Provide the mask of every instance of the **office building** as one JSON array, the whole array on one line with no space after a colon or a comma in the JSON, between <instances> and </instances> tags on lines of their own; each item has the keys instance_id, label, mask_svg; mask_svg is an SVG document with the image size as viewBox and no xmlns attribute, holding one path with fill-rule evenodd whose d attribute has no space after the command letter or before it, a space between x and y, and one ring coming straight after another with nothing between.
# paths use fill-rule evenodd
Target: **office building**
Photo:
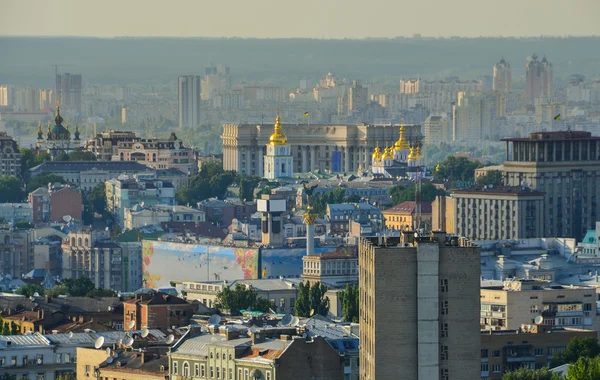
<instances>
[{"instance_id":1,"label":"office building","mask_svg":"<svg viewBox=\"0 0 600 380\"><path fill-rule=\"evenodd\" d=\"M406 201L383 211L383 215L386 228L397 231L410 230L425 228L429 230L431 225L432 213L432 206L431 202L424 202Z\"/></svg>"},{"instance_id":2,"label":"office building","mask_svg":"<svg viewBox=\"0 0 600 380\"><path fill-rule=\"evenodd\" d=\"M0 219L3 223L16 224L14 223L25 221L32 224L33 219L33 215L32 208L31 204L27 203L0 203Z\"/></svg>"},{"instance_id":3,"label":"office building","mask_svg":"<svg viewBox=\"0 0 600 380\"><path fill-rule=\"evenodd\" d=\"M107 202L107 210L114 214L119 225L123 227L125 220L125 209L131 208L137 204L142 204L149 206L160 204L164 205L175 206L175 188L170 182L157 179L153 175L145 176L141 175L136 177L122 176L109 180L105 182L105 187Z\"/></svg>"},{"instance_id":4,"label":"office building","mask_svg":"<svg viewBox=\"0 0 600 380\"><path fill-rule=\"evenodd\" d=\"M436 209L432 211L434 215L443 215L435 220L446 222L445 227L454 226L456 227L444 231L474 240L522 239L544 237L544 193L522 186L484 186L476 185L469 188L452 190L449 196L438 198L446 198L446 200L435 203ZM445 226L437 224L433 228L441 228Z\"/></svg>"},{"instance_id":5,"label":"office building","mask_svg":"<svg viewBox=\"0 0 600 380\"><path fill-rule=\"evenodd\" d=\"M293 173L317 170L331 170L338 165L342 173L356 172L360 169L366 171L371 165L371 155L378 142L395 141L399 139L399 125L371 125L367 124L355 125L295 125L288 124L281 127L285 130L293 161ZM242 174L264 176L264 158L272 129L267 126L244 124L226 124L222 135L223 143L223 165L225 170L233 170ZM406 138L410 142L416 142L417 138L421 133L421 125L405 125Z\"/></svg>"},{"instance_id":6,"label":"office building","mask_svg":"<svg viewBox=\"0 0 600 380\"><path fill-rule=\"evenodd\" d=\"M108 231L83 230L75 232L70 232L62 244L63 258L62 277L75 279L83 277L89 278L94 284L97 289L112 289L117 291L128 292L138 290L129 288L127 279L131 274L129 259L118 244L110 240ZM138 274L140 284L142 275L141 270Z\"/></svg>"},{"instance_id":7,"label":"office building","mask_svg":"<svg viewBox=\"0 0 600 380\"><path fill-rule=\"evenodd\" d=\"M493 121L496 117L497 103L497 98L494 94L478 92L470 93L458 92L458 103L453 106L453 117L452 140L457 141L469 141L474 142L479 141L485 138L490 138L495 132L493 126Z\"/></svg>"},{"instance_id":8,"label":"office building","mask_svg":"<svg viewBox=\"0 0 600 380\"><path fill-rule=\"evenodd\" d=\"M511 186L527 186L537 191L545 193L544 215L545 227L544 236L572 237L580 241L588 229L593 229L600 213L597 191L600 187L600 176L597 171L600 166L600 137L593 136L589 131L564 131L562 132L537 132L523 138L503 138L507 145L507 155L504 164L477 170L477 174L490 170L498 170L503 173L504 184Z\"/></svg>"},{"instance_id":9,"label":"office building","mask_svg":"<svg viewBox=\"0 0 600 380\"><path fill-rule=\"evenodd\" d=\"M570 341L575 337L583 339L588 338L596 338L596 332L569 328L560 328L554 329L528 324L512 330L490 331L481 331L481 379L496 380L502 380L504 372L513 371L523 367L534 369L539 369L550 366L552 358L565 349Z\"/></svg>"},{"instance_id":10,"label":"office building","mask_svg":"<svg viewBox=\"0 0 600 380\"><path fill-rule=\"evenodd\" d=\"M551 97L553 93L553 66L544 56L542 61L538 61L538 57L535 53L528 61L526 65L525 101L529 104L534 104L536 99L540 97Z\"/></svg>"},{"instance_id":11,"label":"office building","mask_svg":"<svg viewBox=\"0 0 600 380\"><path fill-rule=\"evenodd\" d=\"M21 154L16 141L5 132L0 132L0 176L11 176L19 178L21 177Z\"/></svg>"},{"instance_id":12,"label":"office building","mask_svg":"<svg viewBox=\"0 0 600 380\"><path fill-rule=\"evenodd\" d=\"M499 62L494 65L493 70L493 91L499 92L505 94L509 94L512 90L512 75L511 66L503 57Z\"/></svg>"},{"instance_id":13,"label":"office building","mask_svg":"<svg viewBox=\"0 0 600 380\"><path fill-rule=\"evenodd\" d=\"M539 326L548 328L559 327L566 327L591 330L597 330L599 319L596 315L596 289L592 287L551 285L551 281L539 280L506 280L502 286L482 287L480 291L481 304L480 321L481 329L491 330L510 329L518 329L524 324L534 324L536 318L541 316ZM550 262L547 257L542 256L542 264Z\"/></svg>"},{"instance_id":14,"label":"office building","mask_svg":"<svg viewBox=\"0 0 600 380\"><path fill-rule=\"evenodd\" d=\"M477 309L479 304L480 254L478 249L446 245L444 232L436 233L430 238L413 238L413 232L407 232L401 241L386 238L379 246L377 237L371 241L363 239L359 247L360 335L360 379L462 380L479 378L479 362L480 342Z\"/></svg>"},{"instance_id":15,"label":"office building","mask_svg":"<svg viewBox=\"0 0 600 380\"><path fill-rule=\"evenodd\" d=\"M424 123L424 142L427 146L432 144L437 145L450 141L452 138L452 130L448 121L445 116L435 115L431 115L427 117Z\"/></svg>"},{"instance_id":16,"label":"office building","mask_svg":"<svg viewBox=\"0 0 600 380\"><path fill-rule=\"evenodd\" d=\"M200 124L201 100L201 76L180 76L178 79L178 108L179 128L197 128Z\"/></svg>"},{"instance_id":17,"label":"office building","mask_svg":"<svg viewBox=\"0 0 600 380\"><path fill-rule=\"evenodd\" d=\"M342 253L321 253L319 254L308 254L302 257L303 268L302 275L302 280L312 284L319 282L325 284L330 288L336 288L345 287L346 284L354 284L358 283L358 257L355 255L349 255Z\"/></svg>"},{"instance_id":18,"label":"office building","mask_svg":"<svg viewBox=\"0 0 600 380\"><path fill-rule=\"evenodd\" d=\"M76 117L81 117L82 91L82 76L78 74L63 73L65 74L56 74L56 99L60 105L64 107L76 115Z\"/></svg>"}]
</instances>

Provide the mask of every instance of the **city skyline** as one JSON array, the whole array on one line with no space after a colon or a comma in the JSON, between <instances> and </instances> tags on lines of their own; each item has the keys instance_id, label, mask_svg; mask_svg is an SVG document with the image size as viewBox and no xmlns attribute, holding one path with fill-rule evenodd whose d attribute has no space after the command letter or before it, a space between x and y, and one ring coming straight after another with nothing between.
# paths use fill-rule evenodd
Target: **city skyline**
<instances>
[{"instance_id":1,"label":"city skyline","mask_svg":"<svg viewBox=\"0 0 600 380\"><path fill-rule=\"evenodd\" d=\"M1 0L6 20L0 27L0 36L84 36L105 37L128 36L293 38L325 38L330 39L409 36L416 34L431 37L446 37L455 36L470 37L489 36L522 37L535 36L579 36L600 34L600 26L592 19L600 10L600 3L590 0L576 0L567 4L556 0L505 1L502 7L494 8L492 16L486 3L475 0L461 0L450 2L395 4L377 0L362 8L360 3L335 0L325 5L315 0L289 4L270 0L249 3L236 0L232 3L199 3L187 0L178 2L178 7L161 7L159 2L134 0L125 3L112 0L96 3L62 0L55 2L48 8L40 0ZM311 22L334 11L336 18L326 18L326 22ZM357 28L350 20L367 22L370 28ZM399 17L403 14L413 14L422 17ZM48 22L48 20L64 20L64 22ZM210 14L218 17L201 17ZM427 24L422 22L426 16Z\"/></svg>"}]
</instances>

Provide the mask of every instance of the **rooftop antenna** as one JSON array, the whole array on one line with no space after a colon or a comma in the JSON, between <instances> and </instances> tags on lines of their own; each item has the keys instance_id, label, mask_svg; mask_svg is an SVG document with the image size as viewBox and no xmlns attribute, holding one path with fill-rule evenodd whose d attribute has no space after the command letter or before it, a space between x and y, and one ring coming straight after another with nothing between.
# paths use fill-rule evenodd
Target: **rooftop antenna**
<instances>
[{"instance_id":1,"label":"rooftop antenna","mask_svg":"<svg viewBox=\"0 0 600 380\"><path fill-rule=\"evenodd\" d=\"M101 336L97 338L94 345L95 348L98 349L102 348L103 344L104 344L105 338L102 336Z\"/></svg>"},{"instance_id":2,"label":"rooftop antenna","mask_svg":"<svg viewBox=\"0 0 600 380\"><path fill-rule=\"evenodd\" d=\"M131 347L133 345L134 341L133 337L129 336L124 340L123 345L126 346Z\"/></svg>"},{"instance_id":3,"label":"rooftop antenna","mask_svg":"<svg viewBox=\"0 0 600 380\"><path fill-rule=\"evenodd\" d=\"M112 364L114 360L113 357L108 357L106 361L108 364Z\"/></svg>"}]
</instances>

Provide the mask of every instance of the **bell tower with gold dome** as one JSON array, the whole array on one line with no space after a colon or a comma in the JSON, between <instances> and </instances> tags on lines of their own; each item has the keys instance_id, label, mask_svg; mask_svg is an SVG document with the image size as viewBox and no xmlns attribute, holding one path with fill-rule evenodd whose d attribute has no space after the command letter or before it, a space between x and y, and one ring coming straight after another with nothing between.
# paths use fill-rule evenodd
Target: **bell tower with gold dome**
<instances>
[{"instance_id":1,"label":"bell tower with gold dome","mask_svg":"<svg viewBox=\"0 0 600 380\"><path fill-rule=\"evenodd\" d=\"M274 127L274 132L270 137L267 145L266 154L264 157L264 178L270 179L289 178L293 176L293 159L290 147L287 142L287 138L283 132L280 117L278 113Z\"/></svg>"}]
</instances>

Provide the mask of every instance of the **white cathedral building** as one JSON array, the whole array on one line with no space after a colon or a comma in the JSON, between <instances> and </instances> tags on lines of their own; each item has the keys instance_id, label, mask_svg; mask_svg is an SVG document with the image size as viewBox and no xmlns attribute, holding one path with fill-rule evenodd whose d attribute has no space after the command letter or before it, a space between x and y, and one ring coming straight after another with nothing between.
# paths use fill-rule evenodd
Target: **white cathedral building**
<instances>
[{"instance_id":1,"label":"white cathedral building","mask_svg":"<svg viewBox=\"0 0 600 380\"><path fill-rule=\"evenodd\" d=\"M287 137L283 133L279 115L278 114L274 127L274 132L270 137L265 156L264 157L264 178L268 179L291 178L293 174L293 158L290 146L287 142Z\"/></svg>"}]
</instances>

